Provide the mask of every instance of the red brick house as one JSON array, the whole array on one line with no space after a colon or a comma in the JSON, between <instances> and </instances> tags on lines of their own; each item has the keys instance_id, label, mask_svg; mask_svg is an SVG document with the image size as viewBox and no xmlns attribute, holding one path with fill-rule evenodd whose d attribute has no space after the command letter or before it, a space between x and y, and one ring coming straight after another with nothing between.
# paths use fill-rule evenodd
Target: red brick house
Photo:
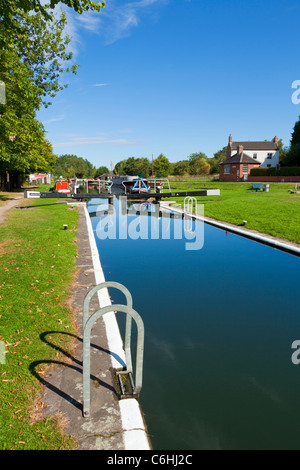
<instances>
[{"instance_id":1,"label":"red brick house","mask_svg":"<svg viewBox=\"0 0 300 470\"><path fill-rule=\"evenodd\" d=\"M259 167L261 163L244 152L243 145L238 145L237 149L237 153L229 157L224 161L220 165L220 181L247 181L249 175L252 168Z\"/></svg>"},{"instance_id":2,"label":"red brick house","mask_svg":"<svg viewBox=\"0 0 300 470\"><path fill-rule=\"evenodd\" d=\"M227 157L220 167L220 181L246 181L252 168L259 166L267 168L270 167L277 167L279 164L279 150L278 139L276 135L272 141L233 141L230 133L227 148Z\"/></svg>"}]
</instances>

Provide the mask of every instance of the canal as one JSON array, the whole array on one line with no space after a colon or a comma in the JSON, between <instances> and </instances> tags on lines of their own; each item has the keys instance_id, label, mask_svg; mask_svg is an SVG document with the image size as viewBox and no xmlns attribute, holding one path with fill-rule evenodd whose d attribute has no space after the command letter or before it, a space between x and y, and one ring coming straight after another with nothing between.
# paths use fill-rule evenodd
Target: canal
<instances>
[{"instance_id":1,"label":"canal","mask_svg":"<svg viewBox=\"0 0 300 470\"><path fill-rule=\"evenodd\" d=\"M292 343L300 338L299 285L299 258L200 222L193 224L195 236L193 250L190 231L184 232L184 220L156 211L156 206L128 204L125 211L116 197L112 214L102 213L108 206L93 199L88 207L106 281L118 281L129 289L133 297L133 307L142 316L145 326L145 346L143 386L140 399L154 450L243 449L300 449L299 434L300 412L300 367L292 362ZM121 301L116 294L112 301ZM130 214L133 208L140 212Z\"/></svg>"}]
</instances>

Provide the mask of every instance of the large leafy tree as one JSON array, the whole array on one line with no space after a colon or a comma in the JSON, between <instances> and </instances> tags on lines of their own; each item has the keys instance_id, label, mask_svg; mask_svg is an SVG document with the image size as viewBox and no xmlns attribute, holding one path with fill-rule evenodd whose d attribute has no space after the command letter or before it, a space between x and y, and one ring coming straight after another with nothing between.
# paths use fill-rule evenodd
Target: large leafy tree
<instances>
[{"instance_id":1,"label":"large leafy tree","mask_svg":"<svg viewBox=\"0 0 300 470\"><path fill-rule=\"evenodd\" d=\"M160 154L157 158L153 160L153 167L155 174L160 176L165 177L169 175L171 168L171 167L170 163L168 159L164 154Z\"/></svg>"},{"instance_id":2,"label":"large leafy tree","mask_svg":"<svg viewBox=\"0 0 300 470\"><path fill-rule=\"evenodd\" d=\"M58 157L56 162L55 169L55 173L67 178L71 178L75 177L80 178L93 178L95 173L95 168L88 160L81 157L75 155L65 154Z\"/></svg>"},{"instance_id":3,"label":"large leafy tree","mask_svg":"<svg viewBox=\"0 0 300 470\"><path fill-rule=\"evenodd\" d=\"M191 175L205 174L209 173L210 167L210 166L207 160L207 157L204 153L200 152L198 153L194 153L189 156L190 172Z\"/></svg>"},{"instance_id":4,"label":"large leafy tree","mask_svg":"<svg viewBox=\"0 0 300 470\"><path fill-rule=\"evenodd\" d=\"M208 161L210 165L210 172L211 174L215 174L219 173L220 169L220 163L226 159L227 155L227 146L224 147L215 153L214 152L214 157L208 159Z\"/></svg>"},{"instance_id":5,"label":"large leafy tree","mask_svg":"<svg viewBox=\"0 0 300 470\"><path fill-rule=\"evenodd\" d=\"M181 161L177 161L173 166L173 170L171 174L180 176L189 175L190 168L189 165L189 161L185 160L179 160Z\"/></svg>"},{"instance_id":6,"label":"large leafy tree","mask_svg":"<svg viewBox=\"0 0 300 470\"><path fill-rule=\"evenodd\" d=\"M102 175L108 173L106 174L110 173L108 168L105 166L100 166L100 167L96 169L94 173L94 177L98 177Z\"/></svg>"},{"instance_id":7,"label":"large leafy tree","mask_svg":"<svg viewBox=\"0 0 300 470\"><path fill-rule=\"evenodd\" d=\"M299 118L297 122L295 123L292 134L291 139L291 147L296 145L300 143L300 115Z\"/></svg>"},{"instance_id":8,"label":"large leafy tree","mask_svg":"<svg viewBox=\"0 0 300 470\"><path fill-rule=\"evenodd\" d=\"M150 162L147 158L143 158L129 157L129 158L121 161L117 163L115 167L117 172L121 175L141 175L141 173L144 177L148 177L150 173L150 166L151 168Z\"/></svg>"},{"instance_id":9,"label":"large leafy tree","mask_svg":"<svg viewBox=\"0 0 300 470\"><path fill-rule=\"evenodd\" d=\"M46 105L50 103L45 102L45 97L52 98L67 85L62 85L59 81L60 76L65 72L71 71L76 74L77 67L76 63L69 67L66 65L72 58L72 53L67 51L71 38L64 33L67 21L66 15L63 11L59 16L52 17L54 18L47 22L41 13L33 14L28 14L19 9L15 9L11 17L11 25L7 28L3 21L0 23L0 33L1 59L8 55L14 54L14 59L13 66L9 69L13 71L19 61L26 67L28 76L35 87L36 97L41 101L32 103L35 109L39 109L41 104ZM5 66L0 69L6 70ZM10 86L8 81L6 86Z\"/></svg>"},{"instance_id":10,"label":"large leafy tree","mask_svg":"<svg viewBox=\"0 0 300 470\"><path fill-rule=\"evenodd\" d=\"M67 50L70 39L64 32L67 16L63 13L58 17L46 20L42 13L29 14L17 8L12 9L12 2L4 0L1 5L0 12L0 80L5 83L6 93L6 103L0 105L0 170L12 173L26 173L38 171L49 171L54 166L55 160L51 146L47 141L44 127L36 118L36 113L43 105L48 106L50 100L65 86L60 83L60 76L66 71L76 72L76 63L70 69L65 65L73 57ZM11 8L10 20L7 25L3 11L3 5L8 3Z\"/></svg>"},{"instance_id":11,"label":"large leafy tree","mask_svg":"<svg viewBox=\"0 0 300 470\"><path fill-rule=\"evenodd\" d=\"M282 164L285 166L300 166L300 115L299 118L297 122L295 123L291 137L290 146L289 150L286 153L286 154L282 160Z\"/></svg>"},{"instance_id":12,"label":"large leafy tree","mask_svg":"<svg viewBox=\"0 0 300 470\"><path fill-rule=\"evenodd\" d=\"M105 8L105 1L76 0L51 0L46 4L40 0L1 0L0 7L0 15L5 22L6 26L10 24L11 20L11 16L14 12L16 8L27 13L34 11L34 12L41 13L47 20L51 19L52 15L52 11L58 4L62 4L67 6L71 8L78 13L83 13L84 11L91 10L100 11L100 8Z\"/></svg>"},{"instance_id":13,"label":"large leafy tree","mask_svg":"<svg viewBox=\"0 0 300 470\"><path fill-rule=\"evenodd\" d=\"M32 80L31 73L24 63L19 60L15 51L12 50L10 54L0 53L0 77L6 84L6 105L0 105L0 171L12 173L25 173L50 170L55 161L51 146L46 142L46 133L42 123L36 119L36 110L40 106L41 99L36 92L36 88Z\"/></svg>"}]
</instances>

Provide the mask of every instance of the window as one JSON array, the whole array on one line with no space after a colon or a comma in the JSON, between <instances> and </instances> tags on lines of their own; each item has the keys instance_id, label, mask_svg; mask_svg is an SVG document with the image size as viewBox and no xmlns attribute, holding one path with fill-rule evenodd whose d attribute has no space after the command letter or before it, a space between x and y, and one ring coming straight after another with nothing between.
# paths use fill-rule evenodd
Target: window
<instances>
[{"instance_id":1,"label":"window","mask_svg":"<svg viewBox=\"0 0 300 470\"><path fill-rule=\"evenodd\" d=\"M230 165L224 165L224 174L230 174Z\"/></svg>"},{"instance_id":2,"label":"window","mask_svg":"<svg viewBox=\"0 0 300 470\"><path fill-rule=\"evenodd\" d=\"M268 153L267 155L267 159L272 159L273 154L272 153Z\"/></svg>"},{"instance_id":3,"label":"window","mask_svg":"<svg viewBox=\"0 0 300 470\"><path fill-rule=\"evenodd\" d=\"M243 174L248 174L248 164L243 164Z\"/></svg>"},{"instance_id":4,"label":"window","mask_svg":"<svg viewBox=\"0 0 300 470\"><path fill-rule=\"evenodd\" d=\"M267 164L267 168L271 168L271 164Z\"/></svg>"},{"instance_id":5,"label":"window","mask_svg":"<svg viewBox=\"0 0 300 470\"><path fill-rule=\"evenodd\" d=\"M253 155L253 159L257 159L257 153L254 153Z\"/></svg>"}]
</instances>

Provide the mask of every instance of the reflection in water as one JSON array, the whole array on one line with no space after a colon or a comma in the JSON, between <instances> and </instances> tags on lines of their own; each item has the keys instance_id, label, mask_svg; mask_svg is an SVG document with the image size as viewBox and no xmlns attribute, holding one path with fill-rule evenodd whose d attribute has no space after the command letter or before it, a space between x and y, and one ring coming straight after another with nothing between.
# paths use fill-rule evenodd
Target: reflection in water
<instances>
[{"instance_id":1,"label":"reflection in water","mask_svg":"<svg viewBox=\"0 0 300 470\"><path fill-rule=\"evenodd\" d=\"M298 284L299 258L201 223L197 230L202 231L201 250L186 250L187 243L195 243L197 235L192 240L187 238L182 217L169 216L156 205L132 205L129 201L125 206L116 199L114 208L102 205L88 209L93 213L92 221L102 265L106 279L120 282L129 289L133 297L133 307L142 316L145 326L144 380L140 398L154 449L299 449L298 428L300 420L300 369L291 362L291 344L300 337L300 326ZM108 223L108 215L113 216L114 232ZM115 234L115 238L108 238L110 232ZM141 236L146 228L148 237ZM120 300L114 295L115 303Z\"/></svg>"},{"instance_id":2,"label":"reflection in water","mask_svg":"<svg viewBox=\"0 0 300 470\"><path fill-rule=\"evenodd\" d=\"M121 240L126 239L136 240L140 239L144 240L153 239L157 240L161 239L168 240L172 238L180 240L186 239L185 250L199 250L203 247L204 237L203 223L186 214L175 214L167 210L161 210L159 204L141 203L128 202L127 197L121 196L117 205L109 203L100 205L91 213L91 217L98 217L98 223L96 229L96 235L99 240L103 240L108 239L113 240L117 239ZM180 220L180 223L172 224L172 219Z\"/></svg>"}]
</instances>

